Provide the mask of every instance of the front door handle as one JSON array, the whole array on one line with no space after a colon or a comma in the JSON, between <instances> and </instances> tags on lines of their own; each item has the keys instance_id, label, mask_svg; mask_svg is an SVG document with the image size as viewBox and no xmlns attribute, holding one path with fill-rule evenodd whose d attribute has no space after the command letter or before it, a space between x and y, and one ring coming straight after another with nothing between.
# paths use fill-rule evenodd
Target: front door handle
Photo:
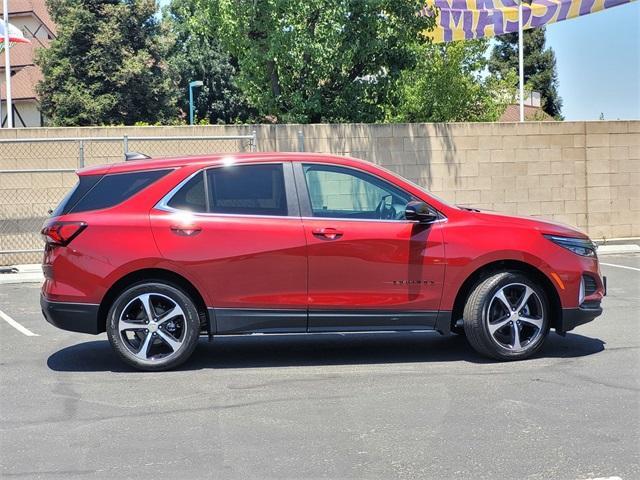
<instances>
[{"instance_id":1,"label":"front door handle","mask_svg":"<svg viewBox=\"0 0 640 480\"><path fill-rule=\"evenodd\" d=\"M318 228L313 230L313 235L317 237L331 240L335 240L343 236L343 232L334 228L328 227L323 228Z\"/></svg>"},{"instance_id":2,"label":"front door handle","mask_svg":"<svg viewBox=\"0 0 640 480\"><path fill-rule=\"evenodd\" d=\"M201 227L196 225L174 225L170 227L172 232L180 236L195 236L201 232Z\"/></svg>"}]
</instances>

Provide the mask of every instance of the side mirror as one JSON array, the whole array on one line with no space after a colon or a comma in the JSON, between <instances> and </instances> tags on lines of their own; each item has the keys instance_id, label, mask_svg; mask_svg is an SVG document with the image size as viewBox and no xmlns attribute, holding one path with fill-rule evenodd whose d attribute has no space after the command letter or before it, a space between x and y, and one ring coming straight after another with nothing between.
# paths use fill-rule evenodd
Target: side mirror
<instances>
[{"instance_id":1,"label":"side mirror","mask_svg":"<svg viewBox=\"0 0 640 480\"><path fill-rule=\"evenodd\" d=\"M426 203L419 201L411 201L406 205L405 210L405 219L413 221L417 221L421 223L429 223L433 222L438 219L438 213L429 207Z\"/></svg>"}]
</instances>

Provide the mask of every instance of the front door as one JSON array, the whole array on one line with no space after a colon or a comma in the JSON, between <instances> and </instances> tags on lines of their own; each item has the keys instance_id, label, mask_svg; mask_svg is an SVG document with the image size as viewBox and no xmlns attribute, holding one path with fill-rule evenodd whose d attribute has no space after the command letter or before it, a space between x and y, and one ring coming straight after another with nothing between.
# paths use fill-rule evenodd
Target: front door
<instances>
[{"instance_id":1,"label":"front door","mask_svg":"<svg viewBox=\"0 0 640 480\"><path fill-rule=\"evenodd\" d=\"M186 269L206 292L210 303L210 314L215 317L215 330L217 334L260 332L305 332L307 325L307 264L305 236L298 210L297 198L293 187L291 163L278 163L230 165L212 168L197 173L168 199L165 205L151 211L151 222L154 235L160 251L165 259Z\"/></svg>"},{"instance_id":2,"label":"front door","mask_svg":"<svg viewBox=\"0 0 640 480\"><path fill-rule=\"evenodd\" d=\"M308 249L309 331L409 330L434 328L443 285L444 271L444 247L440 223L421 225L404 219L404 210L407 203L414 198L408 193L380 178L357 169L324 164L294 164Z\"/></svg>"}]
</instances>

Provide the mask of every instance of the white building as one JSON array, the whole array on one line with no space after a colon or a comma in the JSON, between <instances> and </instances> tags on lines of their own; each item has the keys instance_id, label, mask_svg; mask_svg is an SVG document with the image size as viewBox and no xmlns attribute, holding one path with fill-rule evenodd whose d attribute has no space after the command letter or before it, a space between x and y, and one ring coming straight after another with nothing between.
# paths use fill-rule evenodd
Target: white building
<instances>
[{"instance_id":1,"label":"white building","mask_svg":"<svg viewBox=\"0 0 640 480\"><path fill-rule=\"evenodd\" d=\"M46 48L56 34L56 28L47 10L45 0L9 0L9 22L20 29L26 38L31 40L32 44L17 44L11 48L12 96L14 112L13 121L15 127L38 127L43 125L43 119L38 107L35 86L42 77L40 70L34 63L35 51L40 48ZM0 57L0 98L2 105L0 122L3 128L7 126L6 92L4 82L6 67L4 53ZM0 19L3 13L2 2L0 2Z\"/></svg>"}]
</instances>

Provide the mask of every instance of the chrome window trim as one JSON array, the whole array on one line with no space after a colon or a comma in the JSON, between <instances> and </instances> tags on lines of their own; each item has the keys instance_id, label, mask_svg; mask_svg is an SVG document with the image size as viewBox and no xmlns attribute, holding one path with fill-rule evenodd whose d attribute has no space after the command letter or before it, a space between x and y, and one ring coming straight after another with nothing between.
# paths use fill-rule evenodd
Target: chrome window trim
<instances>
[{"instance_id":1,"label":"chrome window trim","mask_svg":"<svg viewBox=\"0 0 640 480\"><path fill-rule=\"evenodd\" d=\"M317 221L328 220L335 221L358 222L365 222L388 223L392 223L399 224L397 223L412 224L422 224L418 221L407 220L397 219L398 220L390 219L369 219L355 218L351 219L342 217L315 217L303 216L302 219L305 220L312 220ZM430 225L436 223L441 223L447 220L446 216L432 222L424 223L424 225Z\"/></svg>"},{"instance_id":2,"label":"chrome window trim","mask_svg":"<svg viewBox=\"0 0 640 480\"><path fill-rule=\"evenodd\" d=\"M420 224L420 221L414 221L397 219L368 219L356 218L332 217L295 216L291 215L284 216L274 215L244 214L229 214L206 212L195 212L188 210L174 208L168 205L173 196L188 182L197 175L204 172L206 180L206 171L215 168L224 168L224 165L204 167L191 174L180 182L157 202L153 208L170 213L188 213L195 216L207 217L238 218L290 219L299 220L309 220L320 221L324 220L333 221L360 222L391 223ZM424 225L447 222L447 218L443 213L436 209L441 218ZM362 171L353 167L321 162L313 162L317 164L342 167L358 171ZM284 165L284 162L260 162L246 165L267 164L280 163ZM385 179L369 172L363 171L364 172L378 178L387 183L392 183ZM400 187L393 185L397 188L404 191ZM304 162L295 162L301 165Z\"/></svg>"},{"instance_id":3,"label":"chrome window trim","mask_svg":"<svg viewBox=\"0 0 640 480\"><path fill-rule=\"evenodd\" d=\"M274 219L308 220L319 221L325 220L329 221L358 222L392 223L396 224L400 223L407 224L420 224L420 221L398 220L370 219L351 219L335 217L319 217L297 216L284 216L268 215L246 214L226 214L220 213L198 212L173 208L166 205L157 204L154 208L171 213L187 213L194 216L208 217L235 218L251 218ZM446 222L448 218L444 217L429 223L425 223L424 225Z\"/></svg>"},{"instance_id":4,"label":"chrome window trim","mask_svg":"<svg viewBox=\"0 0 640 480\"><path fill-rule=\"evenodd\" d=\"M203 217L209 217L216 218L214 217L229 218L247 218L270 219L287 219L299 221L301 217L297 216L284 216L268 215L246 214L224 214L220 213L198 212L194 212L187 210L183 210L177 209L170 207L155 207L159 210L165 211L171 213L187 213L194 216Z\"/></svg>"},{"instance_id":5,"label":"chrome window trim","mask_svg":"<svg viewBox=\"0 0 640 480\"><path fill-rule=\"evenodd\" d=\"M177 209L172 207L168 207L168 203L179 190L187 183L193 178L197 175L202 173L204 169L200 169L187 177L180 182L171 190L161 198L159 202L157 202L154 208L165 211L170 212L187 212L195 214L198 213L206 213L204 212L192 212L188 210Z\"/></svg>"}]
</instances>

